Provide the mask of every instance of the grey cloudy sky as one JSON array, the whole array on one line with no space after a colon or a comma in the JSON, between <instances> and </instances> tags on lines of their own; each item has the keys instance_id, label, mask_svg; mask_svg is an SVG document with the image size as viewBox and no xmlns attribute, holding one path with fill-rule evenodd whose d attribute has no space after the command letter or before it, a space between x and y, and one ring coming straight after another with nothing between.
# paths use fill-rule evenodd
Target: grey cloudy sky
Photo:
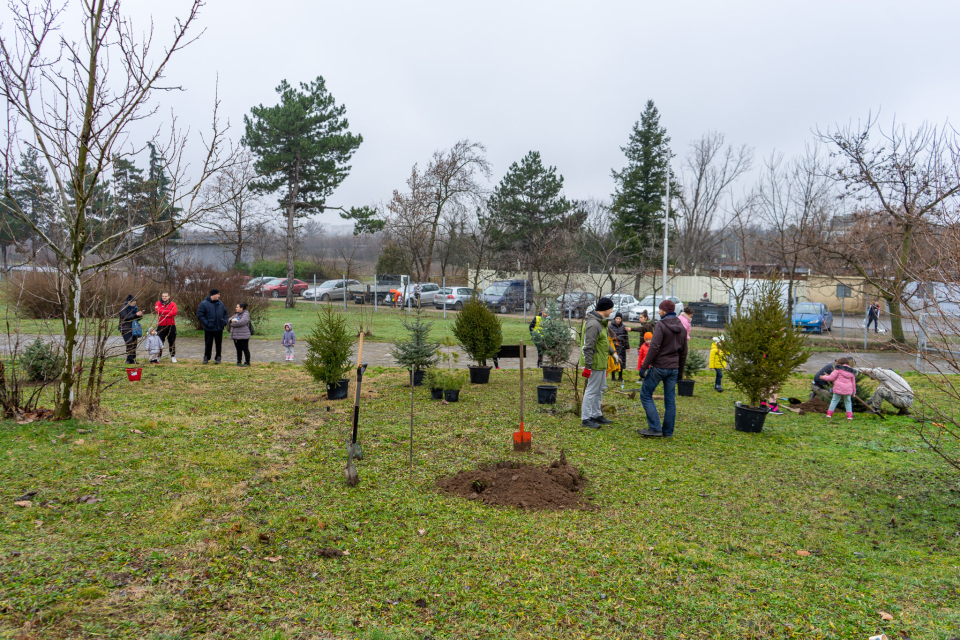
<instances>
[{"instance_id":1,"label":"grey cloudy sky","mask_svg":"<svg viewBox=\"0 0 960 640\"><path fill-rule=\"evenodd\" d=\"M761 157L775 148L788 154L800 152L814 129L864 118L879 108L886 123L894 117L913 126L925 119L943 124L960 98L956 72L955 29L960 20L960 2L845 1L765 2L747 0L658 2L622 1L575 2L563 0L410 1L210 0L199 21L208 32L176 61L168 78L188 91L163 99L193 129L206 127L217 74L224 109L238 138L242 133L242 117L252 105L276 103L275 87L282 78L296 84L322 75L339 103L345 103L352 130L365 138L354 158L352 173L329 201L332 205L360 205L388 199L393 189L402 187L414 161L424 165L432 152L465 137L486 144L497 182L509 166L533 149L564 176L568 197L607 197L612 191L610 169L624 164L621 150L647 99L655 100L679 157L691 140L712 129L726 133L728 142L752 145ZM186 0L142 1L125 5L141 23L152 14L161 36ZM340 224L337 214L327 214L320 221Z\"/></svg>"}]
</instances>

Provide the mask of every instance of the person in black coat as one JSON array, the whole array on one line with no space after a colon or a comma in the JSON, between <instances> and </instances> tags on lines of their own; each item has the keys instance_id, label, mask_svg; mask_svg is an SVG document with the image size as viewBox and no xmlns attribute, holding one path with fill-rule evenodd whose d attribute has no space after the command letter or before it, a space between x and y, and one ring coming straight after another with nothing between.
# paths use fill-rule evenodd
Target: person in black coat
<instances>
[{"instance_id":1,"label":"person in black coat","mask_svg":"<svg viewBox=\"0 0 960 640\"><path fill-rule=\"evenodd\" d=\"M614 320L608 325L608 329L615 341L615 349L620 358L621 366L620 371L611 373L612 379L616 379L619 374L619 380L623 381L623 368L625 365L627 351L630 349L629 336L628 332L632 329L624 324L622 314L618 311L614 317Z\"/></svg>"},{"instance_id":2,"label":"person in black coat","mask_svg":"<svg viewBox=\"0 0 960 640\"><path fill-rule=\"evenodd\" d=\"M228 323L228 313L224 304L220 299L220 291L212 288L208 297L201 302L198 308L197 316L204 331L204 353L203 364L208 364L212 351L215 344L215 364L220 364L223 331Z\"/></svg>"},{"instance_id":3,"label":"person in black coat","mask_svg":"<svg viewBox=\"0 0 960 640\"><path fill-rule=\"evenodd\" d=\"M136 353L138 337L134 335L133 328L133 322L138 320L143 317L143 312L137 308L137 300L131 295L127 295L125 306L119 312L119 328L126 347L126 364L137 364L136 359Z\"/></svg>"}]
</instances>

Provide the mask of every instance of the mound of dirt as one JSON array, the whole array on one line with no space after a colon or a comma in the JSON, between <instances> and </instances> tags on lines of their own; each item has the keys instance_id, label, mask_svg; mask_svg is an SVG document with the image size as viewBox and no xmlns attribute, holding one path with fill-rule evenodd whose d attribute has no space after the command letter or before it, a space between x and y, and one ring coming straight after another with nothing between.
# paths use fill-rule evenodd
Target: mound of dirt
<instances>
[{"instance_id":1,"label":"mound of dirt","mask_svg":"<svg viewBox=\"0 0 960 640\"><path fill-rule=\"evenodd\" d=\"M590 508L589 502L581 492L585 484L580 470L570 465L562 455L560 460L543 467L508 461L457 473L456 475L439 479L436 484L443 492L472 500L477 500L492 506L506 506L534 510L581 509Z\"/></svg>"},{"instance_id":2,"label":"mound of dirt","mask_svg":"<svg viewBox=\"0 0 960 640\"><path fill-rule=\"evenodd\" d=\"M815 398L799 404L792 404L790 408L800 409L807 413L813 413L826 414L829 408L829 404L820 399L815 397Z\"/></svg>"}]
</instances>

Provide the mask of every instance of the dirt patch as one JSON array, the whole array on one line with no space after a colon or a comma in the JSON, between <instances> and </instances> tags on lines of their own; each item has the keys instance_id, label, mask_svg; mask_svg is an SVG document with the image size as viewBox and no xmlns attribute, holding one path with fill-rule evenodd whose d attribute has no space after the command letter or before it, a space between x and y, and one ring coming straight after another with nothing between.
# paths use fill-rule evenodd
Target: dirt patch
<instances>
[{"instance_id":1,"label":"dirt patch","mask_svg":"<svg viewBox=\"0 0 960 640\"><path fill-rule=\"evenodd\" d=\"M791 404L791 408L796 409L800 409L807 413L811 413L826 414L829 408L829 404L820 399L815 397L815 398L799 404Z\"/></svg>"},{"instance_id":2,"label":"dirt patch","mask_svg":"<svg viewBox=\"0 0 960 640\"><path fill-rule=\"evenodd\" d=\"M491 506L507 506L530 510L586 509L591 506L582 492L586 482L580 470L566 462L562 455L561 460L552 462L549 466L528 465L510 461L501 462L473 470L462 471L453 476L439 479L437 484L441 491L470 500L476 500Z\"/></svg>"}]
</instances>

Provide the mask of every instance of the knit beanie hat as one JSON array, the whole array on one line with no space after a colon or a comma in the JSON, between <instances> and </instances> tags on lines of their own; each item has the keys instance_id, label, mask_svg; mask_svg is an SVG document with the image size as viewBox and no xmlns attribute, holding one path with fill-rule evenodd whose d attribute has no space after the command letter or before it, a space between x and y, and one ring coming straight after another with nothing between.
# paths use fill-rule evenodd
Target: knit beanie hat
<instances>
[{"instance_id":1,"label":"knit beanie hat","mask_svg":"<svg viewBox=\"0 0 960 640\"><path fill-rule=\"evenodd\" d=\"M651 332L645 332L643 336L644 340L648 339L652 339L653 335Z\"/></svg>"},{"instance_id":2,"label":"knit beanie hat","mask_svg":"<svg viewBox=\"0 0 960 640\"><path fill-rule=\"evenodd\" d=\"M675 303L670 300L663 300L659 305L659 309L667 313L675 313Z\"/></svg>"},{"instance_id":3,"label":"knit beanie hat","mask_svg":"<svg viewBox=\"0 0 960 640\"><path fill-rule=\"evenodd\" d=\"M128 294L128 295L126 298L126 303L128 303L135 299L133 295L132 294Z\"/></svg>"},{"instance_id":4,"label":"knit beanie hat","mask_svg":"<svg viewBox=\"0 0 960 640\"><path fill-rule=\"evenodd\" d=\"M613 309L614 305L611 299L607 297L603 297L596 303L596 311L603 311Z\"/></svg>"},{"instance_id":5,"label":"knit beanie hat","mask_svg":"<svg viewBox=\"0 0 960 640\"><path fill-rule=\"evenodd\" d=\"M220 294L220 292L218 289L214 288L215 289L211 289L209 295L211 296Z\"/></svg>"},{"instance_id":6,"label":"knit beanie hat","mask_svg":"<svg viewBox=\"0 0 960 640\"><path fill-rule=\"evenodd\" d=\"M622 312L618 311L615 315L615 319L617 318L621 318L622 321Z\"/></svg>"}]
</instances>

